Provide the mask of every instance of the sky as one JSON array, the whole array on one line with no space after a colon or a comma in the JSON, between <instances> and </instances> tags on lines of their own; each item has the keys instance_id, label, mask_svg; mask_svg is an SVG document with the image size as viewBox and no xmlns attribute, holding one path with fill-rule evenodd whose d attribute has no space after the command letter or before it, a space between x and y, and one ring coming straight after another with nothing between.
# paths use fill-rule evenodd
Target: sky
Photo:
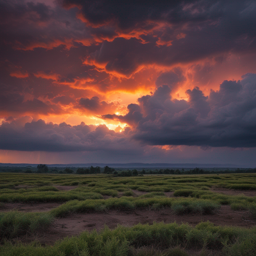
<instances>
[{"instance_id":1,"label":"sky","mask_svg":"<svg viewBox=\"0 0 256 256\"><path fill-rule=\"evenodd\" d=\"M31 163L58 164L77 163L178 163L229 164L256 168L256 2L248 0L227 0L223 1L201 0L168 1L158 0L94 0L0 0L0 163Z\"/></svg>"}]
</instances>

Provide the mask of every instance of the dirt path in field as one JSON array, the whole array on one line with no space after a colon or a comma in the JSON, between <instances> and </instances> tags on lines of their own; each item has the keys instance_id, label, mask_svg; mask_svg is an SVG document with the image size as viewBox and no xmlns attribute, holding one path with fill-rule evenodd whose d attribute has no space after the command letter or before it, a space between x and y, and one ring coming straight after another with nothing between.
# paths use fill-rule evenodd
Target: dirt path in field
<instances>
[{"instance_id":1,"label":"dirt path in field","mask_svg":"<svg viewBox=\"0 0 256 256\"><path fill-rule=\"evenodd\" d=\"M4 203L1 209L0 208L0 212L14 211L31 212L46 212L61 205L61 203Z\"/></svg>"},{"instance_id":2,"label":"dirt path in field","mask_svg":"<svg viewBox=\"0 0 256 256\"><path fill-rule=\"evenodd\" d=\"M234 196L238 195L242 195L242 194L246 196L252 197L256 196L256 191L248 190L238 190L223 188L212 188L209 190L216 193L220 193L222 194Z\"/></svg>"},{"instance_id":3,"label":"dirt path in field","mask_svg":"<svg viewBox=\"0 0 256 256\"><path fill-rule=\"evenodd\" d=\"M201 215L197 214L175 215L171 209L163 209L158 211L148 210L122 211L111 211L104 213L97 213L75 214L68 216L65 218L56 219L48 231L32 237L31 236L19 238L24 242L28 242L37 240L43 244L52 244L56 241L63 238L77 235L86 230L91 231L95 229L98 231L103 229L105 225L112 229L113 229L119 224L125 226L132 226L139 223L146 224L153 224L153 222L160 222L171 223L175 222L180 223L187 223L194 226L201 222L209 221L217 225L221 225L247 227L251 227L256 225L256 221L251 218L248 211L232 211L229 206L221 206L220 210L215 215Z\"/></svg>"}]
</instances>

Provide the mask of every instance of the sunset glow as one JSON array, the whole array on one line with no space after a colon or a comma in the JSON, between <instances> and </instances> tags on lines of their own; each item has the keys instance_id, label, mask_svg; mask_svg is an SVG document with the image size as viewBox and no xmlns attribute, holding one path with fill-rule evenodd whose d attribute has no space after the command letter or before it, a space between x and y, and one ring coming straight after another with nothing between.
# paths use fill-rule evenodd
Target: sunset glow
<instances>
[{"instance_id":1,"label":"sunset glow","mask_svg":"<svg viewBox=\"0 0 256 256\"><path fill-rule=\"evenodd\" d=\"M63 162L67 163L84 162L173 162L224 163L245 163L249 166L255 165L256 129L256 6L255 1L235 1L236 3L204 1L152 1L139 3L135 1L97 1L97 8L93 5L93 1L69 0L54 1L32 0L8 1L0 0L0 31L1 35L0 76L0 162L30 162L33 155L33 162L43 161L47 163ZM227 157L222 159L219 152ZM242 156L234 158L236 154Z\"/></svg>"}]
</instances>

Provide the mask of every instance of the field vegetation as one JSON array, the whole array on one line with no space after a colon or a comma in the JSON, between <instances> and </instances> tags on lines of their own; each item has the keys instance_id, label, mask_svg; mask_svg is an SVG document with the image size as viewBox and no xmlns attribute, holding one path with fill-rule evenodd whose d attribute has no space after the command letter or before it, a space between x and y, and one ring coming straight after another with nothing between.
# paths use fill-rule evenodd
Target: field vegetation
<instances>
[{"instance_id":1,"label":"field vegetation","mask_svg":"<svg viewBox=\"0 0 256 256\"><path fill-rule=\"evenodd\" d=\"M39 241L32 243L22 243L22 238L32 236L38 233L47 233L58 219L64 219L75 214L81 214L85 215L93 213L111 214L112 211L124 212L128 214L137 211L160 211L164 209L170 209L171 214L184 218L184 223L187 216L217 216L222 207L228 207L230 212L244 212L252 223L256 218L256 174L252 173L182 175L151 175L147 174L128 176L115 175L113 169L110 174L92 174L88 175L31 173L0 173L0 255L113 255L219 255L255 255L256 247L256 229L252 225L248 228L238 228L235 224L231 226L217 226L210 222L202 222L195 226L189 224L167 223L160 222L156 219L154 224L140 224L128 227L120 226L112 230L106 227L102 230L89 232L85 230L80 235L59 240L53 245L42 245ZM15 211L15 204L26 204L39 205L44 203L58 203L57 207L41 212ZM10 205L14 208L10 211L6 210Z\"/></svg>"}]
</instances>

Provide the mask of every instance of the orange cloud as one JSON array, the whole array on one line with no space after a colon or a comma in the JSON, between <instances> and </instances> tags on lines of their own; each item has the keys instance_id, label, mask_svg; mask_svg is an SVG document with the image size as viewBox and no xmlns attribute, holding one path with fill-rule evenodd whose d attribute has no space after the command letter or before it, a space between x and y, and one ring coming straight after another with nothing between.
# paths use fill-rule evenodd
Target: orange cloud
<instances>
[{"instance_id":1,"label":"orange cloud","mask_svg":"<svg viewBox=\"0 0 256 256\"><path fill-rule=\"evenodd\" d=\"M53 73L47 74L43 72L37 72L39 73L34 73L34 76L38 78L42 78L51 80L56 81L59 79L60 75Z\"/></svg>"},{"instance_id":2,"label":"orange cloud","mask_svg":"<svg viewBox=\"0 0 256 256\"><path fill-rule=\"evenodd\" d=\"M31 50L31 51L37 48L44 48L48 50L53 50L51 49L61 46L59 45L64 45L67 50L71 50L69 49L74 46L73 43L73 39L67 39L63 41L57 39L51 42L46 43L42 42L36 42L31 44L27 46L20 46L16 45L14 48L17 50L22 50L27 51Z\"/></svg>"},{"instance_id":3,"label":"orange cloud","mask_svg":"<svg viewBox=\"0 0 256 256\"><path fill-rule=\"evenodd\" d=\"M159 46L163 46L163 45L167 46L171 46L173 41L173 40L168 41L164 41L160 38L158 38L157 42L156 40L156 45Z\"/></svg>"},{"instance_id":4,"label":"orange cloud","mask_svg":"<svg viewBox=\"0 0 256 256\"><path fill-rule=\"evenodd\" d=\"M29 77L29 76L28 72L14 71L16 72L12 72L11 71L10 76L18 78L25 78Z\"/></svg>"},{"instance_id":5,"label":"orange cloud","mask_svg":"<svg viewBox=\"0 0 256 256\"><path fill-rule=\"evenodd\" d=\"M186 36L187 35L183 33L179 33L176 37L178 40L181 39L185 38Z\"/></svg>"}]
</instances>

